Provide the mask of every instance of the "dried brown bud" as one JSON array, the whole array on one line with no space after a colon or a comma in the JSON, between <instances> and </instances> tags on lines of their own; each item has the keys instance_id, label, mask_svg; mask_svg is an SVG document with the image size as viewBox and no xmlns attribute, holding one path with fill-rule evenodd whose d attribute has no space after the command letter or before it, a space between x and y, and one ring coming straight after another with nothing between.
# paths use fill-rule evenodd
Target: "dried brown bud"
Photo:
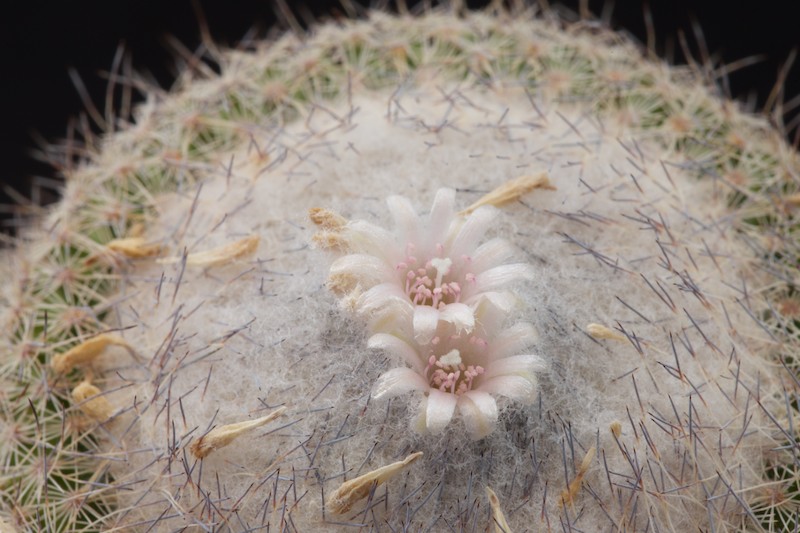
<instances>
[{"instance_id":1,"label":"dried brown bud","mask_svg":"<svg viewBox=\"0 0 800 533\"><path fill-rule=\"evenodd\" d=\"M583 459L574 479L570 482L568 487L562 492L559 503L561 505L569 504L570 506L573 505L574 499L580 489L583 478L590 467L595 455L596 449L593 445L588 451Z\"/></svg>"},{"instance_id":2,"label":"dried brown bud","mask_svg":"<svg viewBox=\"0 0 800 533\"><path fill-rule=\"evenodd\" d=\"M495 528L495 533L511 533L511 529L507 522L502 510L498 497L492 489L487 486L486 489L487 496L492 510L492 515Z\"/></svg>"},{"instance_id":3,"label":"dried brown bud","mask_svg":"<svg viewBox=\"0 0 800 533\"><path fill-rule=\"evenodd\" d=\"M390 479L407 466L423 455L423 452L416 452L406 457L405 459L377 469L353 479L345 482L331 495L326 503L327 508L336 514L342 514L348 512L356 502L364 498L377 486Z\"/></svg>"},{"instance_id":4,"label":"dried brown bud","mask_svg":"<svg viewBox=\"0 0 800 533\"><path fill-rule=\"evenodd\" d=\"M74 388L72 392L72 397L81 411L91 418L99 422L105 422L110 418L113 412L113 408L107 398L101 395L101 390L87 381L83 381Z\"/></svg>"},{"instance_id":5,"label":"dried brown bud","mask_svg":"<svg viewBox=\"0 0 800 533\"><path fill-rule=\"evenodd\" d=\"M459 213L463 215L468 215L478 208L485 205L492 205L498 207L502 206L516 200L535 189L539 188L542 189L555 190L555 188L550 182L546 172L542 172L532 176L527 175L516 178L503 184L484 196L467 208Z\"/></svg>"},{"instance_id":6,"label":"dried brown bud","mask_svg":"<svg viewBox=\"0 0 800 533\"><path fill-rule=\"evenodd\" d=\"M586 326L586 331L593 337L597 339L604 339L620 341L625 341L627 337L603 325L594 323L591 323Z\"/></svg>"},{"instance_id":7,"label":"dried brown bud","mask_svg":"<svg viewBox=\"0 0 800 533\"><path fill-rule=\"evenodd\" d=\"M271 413L263 417L253 420L225 425L214 429L202 436L191 445L190 449L192 453L196 458L200 459L205 457L213 451L224 447L230 444L237 438L242 435L267 424L278 417L285 411L285 407L280 407Z\"/></svg>"},{"instance_id":8,"label":"dried brown bud","mask_svg":"<svg viewBox=\"0 0 800 533\"><path fill-rule=\"evenodd\" d=\"M119 336L111 334L100 334L72 348L66 352L54 356L50 363L53 370L59 373L64 373L68 372L77 366L89 363L102 353L108 346L115 345L122 346L131 349L127 342Z\"/></svg>"},{"instance_id":9,"label":"dried brown bud","mask_svg":"<svg viewBox=\"0 0 800 533\"><path fill-rule=\"evenodd\" d=\"M311 208L309 211L309 216L314 224L321 227L324 230L339 230L347 224L347 219L331 210L324 208Z\"/></svg>"},{"instance_id":10,"label":"dried brown bud","mask_svg":"<svg viewBox=\"0 0 800 533\"><path fill-rule=\"evenodd\" d=\"M335 250L341 252L346 252L348 248L348 241L343 237L341 232L335 231L320 231L312 236L311 240L319 249L328 250Z\"/></svg>"},{"instance_id":11,"label":"dried brown bud","mask_svg":"<svg viewBox=\"0 0 800 533\"><path fill-rule=\"evenodd\" d=\"M187 255L186 260L186 264L190 266L210 267L224 265L252 254L257 250L260 239L259 235L252 235L232 243L208 250ZM170 264L177 263L182 261L182 257L171 257L158 260L159 264Z\"/></svg>"},{"instance_id":12,"label":"dried brown bud","mask_svg":"<svg viewBox=\"0 0 800 533\"><path fill-rule=\"evenodd\" d=\"M128 237L130 238L115 239L107 243L106 247L113 252L118 253L130 258L141 258L152 257L160 254L162 248L160 244L149 243L142 237Z\"/></svg>"}]
</instances>

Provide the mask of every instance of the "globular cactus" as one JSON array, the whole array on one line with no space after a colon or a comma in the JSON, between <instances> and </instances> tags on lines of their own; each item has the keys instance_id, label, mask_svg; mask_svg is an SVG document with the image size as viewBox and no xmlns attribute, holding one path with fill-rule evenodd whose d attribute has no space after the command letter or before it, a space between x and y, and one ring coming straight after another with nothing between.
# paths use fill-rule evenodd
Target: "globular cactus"
<instances>
[{"instance_id":1,"label":"globular cactus","mask_svg":"<svg viewBox=\"0 0 800 533\"><path fill-rule=\"evenodd\" d=\"M239 50L208 52L220 73L187 71L170 95L149 97L129 126L106 136L68 176L62 201L24 235L17 250L6 255L3 316L1 528L66 530L273 530L592 531L791 530L798 525L797 331L800 314L794 212L798 204L798 156L764 120L742 113L693 72L645 60L636 45L594 24L564 22L548 12L490 10L472 13L433 11L417 17L371 13L367 20L337 21Z\"/></svg>"}]
</instances>

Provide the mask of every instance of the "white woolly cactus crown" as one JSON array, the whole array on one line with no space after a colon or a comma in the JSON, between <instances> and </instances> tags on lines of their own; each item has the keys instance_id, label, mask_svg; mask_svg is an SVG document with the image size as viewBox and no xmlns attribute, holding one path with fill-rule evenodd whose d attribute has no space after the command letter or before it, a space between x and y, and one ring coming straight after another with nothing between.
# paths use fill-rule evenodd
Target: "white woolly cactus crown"
<instances>
[{"instance_id":1,"label":"white woolly cactus crown","mask_svg":"<svg viewBox=\"0 0 800 533\"><path fill-rule=\"evenodd\" d=\"M8 259L18 282L7 289L2 430L2 510L8 527L63 529L348 531L733 530L781 530L797 523L796 364L796 246L791 239L798 161L776 132L716 97L690 73L643 61L635 46L591 25L568 25L544 13L431 13L415 18L372 13L369 20L321 25L312 33L213 56L222 74L184 78L178 91L140 107L134 125L107 138L70 177L63 200L26 246Z\"/></svg>"}]
</instances>

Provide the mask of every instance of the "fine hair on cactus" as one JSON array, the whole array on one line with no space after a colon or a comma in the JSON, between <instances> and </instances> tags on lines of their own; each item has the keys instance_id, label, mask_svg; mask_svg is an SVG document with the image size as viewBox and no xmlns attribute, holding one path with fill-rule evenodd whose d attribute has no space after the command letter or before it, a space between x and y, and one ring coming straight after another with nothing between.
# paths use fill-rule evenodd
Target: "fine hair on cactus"
<instances>
[{"instance_id":1,"label":"fine hair on cactus","mask_svg":"<svg viewBox=\"0 0 800 533\"><path fill-rule=\"evenodd\" d=\"M696 69L670 66L645 56L640 46L602 26L529 6L501 7L499 3L479 12L453 6L394 14L378 10L226 50L206 45L201 59L211 67L183 70L173 90L148 96L127 124L86 145L79 164L68 166L62 199L21 233L17 248L3 252L3 356L0 375L0 531L629 531L793 531L799 527L798 415L800 306L795 211L800 204L800 159L768 121L744 112Z\"/></svg>"}]
</instances>

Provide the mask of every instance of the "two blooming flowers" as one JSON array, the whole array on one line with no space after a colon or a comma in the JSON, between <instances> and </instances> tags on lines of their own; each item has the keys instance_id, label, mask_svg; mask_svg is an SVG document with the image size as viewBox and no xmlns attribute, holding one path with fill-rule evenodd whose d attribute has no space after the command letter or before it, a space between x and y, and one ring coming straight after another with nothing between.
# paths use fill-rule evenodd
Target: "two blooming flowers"
<instances>
[{"instance_id":1,"label":"two blooming flowers","mask_svg":"<svg viewBox=\"0 0 800 533\"><path fill-rule=\"evenodd\" d=\"M419 217L408 199L396 196L388 197L387 203L395 225L393 233L364 221L346 221L326 210L312 210L312 219L323 228L314 240L322 246L340 252L330 269L329 286L352 311L368 318L372 335L368 346L387 352L406 364L383 373L373 386L373 398L391 397L413 391L422 392L421 408L414 424L418 431L443 432L458 411L471 438L478 439L491 433L498 418L497 394L525 404L534 401L536 392L536 372L545 366L540 356L523 352L535 339L535 329L528 323L506 324L516 304L516 297L503 289L513 282L531 278L534 273L530 264L507 262L515 252L507 242L496 238L480 243L497 212L492 206L481 207L466 216L455 212L455 192L450 189L439 189L428 217Z\"/></svg>"}]
</instances>

